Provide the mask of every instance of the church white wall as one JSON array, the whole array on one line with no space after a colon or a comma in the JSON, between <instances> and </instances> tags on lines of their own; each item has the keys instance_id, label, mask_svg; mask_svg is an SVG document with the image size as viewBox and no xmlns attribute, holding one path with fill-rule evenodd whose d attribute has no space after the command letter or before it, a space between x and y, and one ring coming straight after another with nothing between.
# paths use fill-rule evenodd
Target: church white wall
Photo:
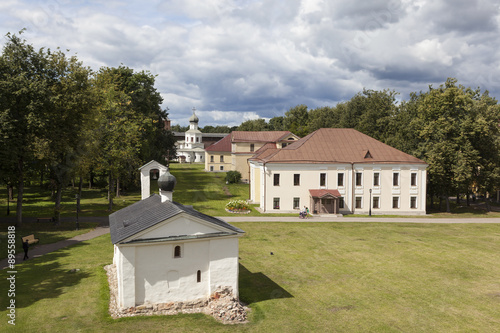
<instances>
[{"instance_id":1,"label":"church white wall","mask_svg":"<svg viewBox=\"0 0 500 333\"><path fill-rule=\"evenodd\" d=\"M374 197L378 197L380 204L378 208L372 208L372 214L389 214L420 215L425 214L426 198L426 174L425 165L367 164L355 164L354 169L351 164L269 164L265 166L267 172L260 170L262 184L252 183L250 193L257 193L256 187L260 187L262 193L259 207L267 212L296 212L293 206L293 198L300 198L300 208L311 207L310 189L337 189L344 200L344 208L340 208L340 214L368 214L370 207L373 203ZM354 182L356 172L360 172L362 176L362 185L356 186ZM326 173L326 186L320 186L320 173ZM344 186L338 186L338 173L344 173ZM399 186L393 186L393 173L399 173ZM417 173L417 186L411 186L411 173ZM280 204L280 209L273 209L273 198L279 198ZM379 186L374 185L374 173L380 173L380 182ZM274 174L280 174L280 185L274 186ZM294 186L294 174L300 174L300 185ZM417 198L417 208L411 208L411 197ZM399 205L396 209L392 207L394 197L399 198ZM356 208L356 197L361 198L362 207ZM370 199L370 189L373 191ZM258 172L256 167L252 170Z\"/></svg>"},{"instance_id":2,"label":"church white wall","mask_svg":"<svg viewBox=\"0 0 500 333\"><path fill-rule=\"evenodd\" d=\"M237 295L238 289L238 237L222 238L153 244L118 245L122 257L117 259L118 299L119 307L129 307L139 305L146 302L155 303L186 301L209 297L217 286L231 286ZM174 249L176 245L181 246L181 255L178 259L174 255ZM201 282L197 281L197 270L201 270Z\"/></svg>"},{"instance_id":3,"label":"church white wall","mask_svg":"<svg viewBox=\"0 0 500 333\"><path fill-rule=\"evenodd\" d=\"M212 293L216 290L218 286L231 286L236 297L238 294L238 277L239 273L238 252L238 238L233 238L215 239L210 241L210 293Z\"/></svg>"},{"instance_id":4,"label":"church white wall","mask_svg":"<svg viewBox=\"0 0 500 333\"><path fill-rule=\"evenodd\" d=\"M118 246L119 250L119 256L117 268L118 288L118 305L121 307L130 307L135 306L135 249L132 247L122 247Z\"/></svg>"},{"instance_id":5,"label":"church white wall","mask_svg":"<svg viewBox=\"0 0 500 333\"><path fill-rule=\"evenodd\" d=\"M181 235L196 235L209 233L220 232L221 230L205 224L203 224L198 221L195 222L185 215L181 214L178 216L172 218L165 222L161 223L156 227L151 228L140 234L133 239L141 239L154 238L174 236Z\"/></svg>"}]
</instances>

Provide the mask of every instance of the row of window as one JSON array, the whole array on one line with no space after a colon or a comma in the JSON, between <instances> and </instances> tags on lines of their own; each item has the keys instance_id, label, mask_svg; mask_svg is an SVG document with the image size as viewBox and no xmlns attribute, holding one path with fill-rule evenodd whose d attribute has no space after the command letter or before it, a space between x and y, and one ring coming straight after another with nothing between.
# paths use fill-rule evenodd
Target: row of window
<instances>
[{"instance_id":1,"label":"row of window","mask_svg":"<svg viewBox=\"0 0 500 333\"><path fill-rule=\"evenodd\" d=\"M396 209L400 208L400 197L395 195L392 199L392 209ZM380 197L374 196L372 200L372 208L376 209L380 207ZM417 196L410 196L410 209L417 209ZM363 201L363 197L355 197L355 208L358 209L364 208L362 206ZM293 209L300 209L300 197L293 197ZM276 196L273 200L273 209L280 209L280 198ZM344 198L340 196L339 201L339 208L341 209L345 208Z\"/></svg>"},{"instance_id":2,"label":"row of window","mask_svg":"<svg viewBox=\"0 0 500 333\"><path fill-rule=\"evenodd\" d=\"M363 174L360 172L356 172L355 177L355 186L362 186L363 182ZM319 173L319 187L325 187L326 185L327 173ZM393 186L400 186L400 176L399 172L393 172ZM373 175L373 186L380 186L380 173L376 171ZM344 173L338 173L337 178L337 186L340 187L344 186ZM410 184L412 186L417 186L417 175L416 171L411 173ZM300 174L294 174L293 179L294 186L300 186ZM274 186L280 186L280 174L274 174L274 178L273 180Z\"/></svg>"},{"instance_id":3,"label":"row of window","mask_svg":"<svg viewBox=\"0 0 500 333\"><path fill-rule=\"evenodd\" d=\"M222 171L224 171L224 166L220 165L222 166L219 166L219 170ZM209 167L210 171L214 171L214 166L211 166Z\"/></svg>"},{"instance_id":4,"label":"row of window","mask_svg":"<svg viewBox=\"0 0 500 333\"><path fill-rule=\"evenodd\" d=\"M224 161L224 155L220 155L220 162L223 163ZM214 163L214 156L212 156L214 155L210 156L210 162L213 163Z\"/></svg>"},{"instance_id":5,"label":"row of window","mask_svg":"<svg viewBox=\"0 0 500 333\"><path fill-rule=\"evenodd\" d=\"M197 143L200 142L199 137L196 137L196 141ZM190 141L193 143L194 141L194 136L193 138L192 136ZM189 142L189 138L187 136L185 141L188 142Z\"/></svg>"}]
</instances>

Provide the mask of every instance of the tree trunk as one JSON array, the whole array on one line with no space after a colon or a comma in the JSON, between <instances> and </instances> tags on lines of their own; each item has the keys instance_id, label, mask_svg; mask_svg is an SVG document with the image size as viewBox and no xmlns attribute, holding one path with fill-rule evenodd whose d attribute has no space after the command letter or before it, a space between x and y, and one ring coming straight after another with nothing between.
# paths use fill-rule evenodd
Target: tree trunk
<instances>
[{"instance_id":1,"label":"tree trunk","mask_svg":"<svg viewBox=\"0 0 500 333\"><path fill-rule=\"evenodd\" d=\"M45 166L42 166L41 170L40 171L40 187L43 187L44 176L44 172Z\"/></svg>"},{"instance_id":2,"label":"tree trunk","mask_svg":"<svg viewBox=\"0 0 500 333\"><path fill-rule=\"evenodd\" d=\"M60 226L61 222L60 221L61 205L62 193L62 184L58 182L57 185L56 195L55 202L55 214L54 212L55 224L58 226Z\"/></svg>"},{"instance_id":3,"label":"tree trunk","mask_svg":"<svg viewBox=\"0 0 500 333\"><path fill-rule=\"evenodd\" d=\"M470 193L471 192L467 191L466 196L466 204L468 208L470 205Z\"/></svg>"},{"instance_id":4,"label":"tree trunk","mask_svg":"<svg viewBox=\"0 0 500 333\"><path fill-rule=\"evenodd\" d=\"M486 193L485 196L485 201L487 212L490 212L491 210L490 200L490 196L489 193Z\"/></svg>"},{"instance_id":5,"label":"tree trunk","mask_svg":"<svg viewBox=\"0 0 500 333\"><path fill-rule=\"evenodd\" d=\"M23 199L24 183L24 177L23 162L21 158L18 162L18 169L19 173L18 180L18 193L17 197L16 218L16 227L21 228L22 226L22 203Z\"/></svg>"},{"instance_id":6,"label":"tree trunk","mask_svg":"<svg viewBox=\"0 0 500 333\"><path fill-rule=\"evenodd\" d=\"M109 175L108 184L108 202L109 200L108 207L108 211L111 212L113 207L113 197L114 187L114 183L111 172Z\"/></svg>"},{"instance_id":7,"label":"tree trunk","mask_svg":"<svg viewBox=\"0 0 500 333\"><path fill-rule=\"evenodd\" d=\"M82 191L83 183L83 179L81 175L79 178L78 190L77 201L77 213L80 213L81 211L80 203Z\"/></svg>"},{"instance_id":8,"label":"tree trunk","mask_svg":"<svg viewBox=\"0 0 500 333\"><path fill-rule=\"evenodd\" d=\"M90 171L89 174L89 189L92 189L94 182L94 175L92 171Z\"/></svg>"},{"instance_id":9,"label":"tree trunk","mask_svg":"<svg viewBox=\"0 0 500 333\"><path fill-rule=\"evenodd\" d=\"M14 200L13 193L13 186L12 184L8 184L7 186L8 190L8 198L11 202L12 201Z\"/></svg>"},{"instance_id":10,"label":"tree trunk","mask_svg":"<svg viewBox=\"0 0 500 333\"><path fill-rule=\"evenodd\" d=\"M447 195L446 198L446 211L447 213L451 213L450 202L449 195Z\"/></svg>"},{"instance_id":11,"label":"tree trunk","mask_svg":"<svg viewBox=\"0 0 500 333\"><path fill-rule=\"evenodd\" d=\"M456 200L456 206L458 207L460 203L460 194L457 193Z\"/></svg>"},{"instance_id":12,"label":"tree trunk","mask_svg":"<svg viewBox=\"0 0 500 333\"><path fill-rule=\"evenodd\" d=\"M116 187L117 185L116 190L116 197L119 198L120 196L120 178L118 177L117 176Z\"/></svg>"}]
</instances>

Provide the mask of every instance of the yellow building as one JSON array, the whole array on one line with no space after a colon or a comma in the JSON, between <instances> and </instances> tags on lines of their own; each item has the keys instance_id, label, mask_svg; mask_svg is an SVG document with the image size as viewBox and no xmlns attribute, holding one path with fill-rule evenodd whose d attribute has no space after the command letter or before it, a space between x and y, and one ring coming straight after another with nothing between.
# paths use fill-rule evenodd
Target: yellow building
<instances>
[{"instance_id":1,"label":"yellow building","mask_svg":"<svg viewBox=\"0 0 500 333\"><path fill-rule=\"evenodd\" d=\"M242 181L249 182L249 172L248 159L261 150L269 148L280 149L299 139L299 137L288 131L233 131L231 134L210 146L205 149L205 170L211 172L239 171L242 176Z\"/></svg>"}]
</instances>

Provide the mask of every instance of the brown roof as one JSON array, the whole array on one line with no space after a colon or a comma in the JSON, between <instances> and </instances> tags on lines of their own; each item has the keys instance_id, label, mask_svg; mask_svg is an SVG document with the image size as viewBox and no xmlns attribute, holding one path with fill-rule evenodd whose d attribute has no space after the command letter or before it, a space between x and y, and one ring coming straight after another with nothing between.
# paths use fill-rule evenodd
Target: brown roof
<instances>
[{"instance_id":1,"label":"brown roof","mask_svg":"<svg viewBox=\"0 0 500 333\"><path fill-rule=\"evenodd\" d=\"M335 189L321 189L313 190L315 189L310 189L309 191L311 195L311 197L315 197L320 198L331 196L336 197L341 197L341 195L339 191Z\"/></svg>"},{"instance_id":2,"label":"brown roof","mask_svg":"<svg viewBox=\"0 0 500 333\"><path fill-rule=\"evenodd\" d=\"M232 142L277 142L284 138L292 133L288 131L234 131L230 133L232 137Z\"/></svg>"},{"instance_id":3,"label":"brown roof","mask_svg":"<svg viewBox=\"0 0 500 333\"><path fill-rule=\"evenodd\" d=\"M231 135L227 135L222 139L216 142L210 146L204 149L207 151L222 152L231 152Z\"/></svg>"},{"instance_id":4,"label":"brown roof","mask_svg":"<svg viewBox=\"0 0 500 333\"><path fill-rule=\"evenodd\" d=\"M387 145L377 140L354 129L334 128L322 128L276 152L277 153L264 156L257 156L252 159L262 161L268 163L399 163L425 164L425 162L419 159Z\"/></svg>"}]
</instances>

